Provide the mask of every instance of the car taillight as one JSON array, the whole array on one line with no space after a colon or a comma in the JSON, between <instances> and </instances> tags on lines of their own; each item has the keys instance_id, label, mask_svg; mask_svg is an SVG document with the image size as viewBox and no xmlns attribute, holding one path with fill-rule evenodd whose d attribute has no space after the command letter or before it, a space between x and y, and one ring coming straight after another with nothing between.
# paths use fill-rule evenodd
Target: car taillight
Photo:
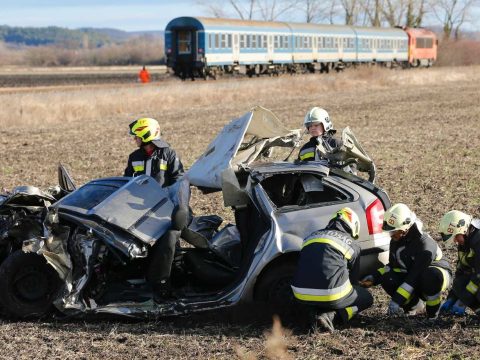
<instances>
[{"instance_id":1,"label":"car taillight","mask_svg":"<svg viewBox=\"0 0 480 360\"><path fill-rule=\"evenodd\" d=\"M167 54L171 54L172 50L173 49L169 48L167 50Z\"/></svg>"},{"instance_id":2,"label":"car taillight","mask_svg":"<svg viewBox=\"0 0 480 360\"><path fill-rule=\"evenodd\" d=\"M369 234L376 234L382 232L382 228L384 216L385 211L383 206L379 199L377 199L369 205L366 210L366 215Z\"/></svg>"},{"instance_id":3,"label":"car taillight","mask_svg":"<svg viewBox=\"0 0 480 360\"><path fill-rule=\"evenodd\" d=\"M204 48L199 48L198 51L198 53L202 54L204 50L202 49Z\"/></svg>"}]
</instances>

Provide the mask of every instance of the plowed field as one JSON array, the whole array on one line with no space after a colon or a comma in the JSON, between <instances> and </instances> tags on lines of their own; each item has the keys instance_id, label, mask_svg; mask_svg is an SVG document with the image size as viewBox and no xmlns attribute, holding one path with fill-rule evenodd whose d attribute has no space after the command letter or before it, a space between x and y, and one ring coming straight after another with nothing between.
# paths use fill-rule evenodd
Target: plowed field
<instances>
[{"instance_id":1,"label":"plowed field","mask_svg":"<svg viewBox=\"0 0 480 360\"><path fill-rule=\"evenodd\" d=\"M135 148L127 133L127 124L138 116L146 115L157 118L162 125L163 136L180 154L186 167L190 166L225 123L257 104L270 109L290 128L300 127L305 113L311 106L322 106L328 110L336 128L350 126L378 166L378 184L387 191L393 202L404 202L412 208L437 240L436 225L445 211L456 208L480 217L480 68L444 68L413 71L351 70L342 74L301 76L216 82L180 82L123 88L121 84L96 88L61 88L0 93L0 187L29 184L44 187L56 183L56 163L66 163L79 184L93 178L122 174L128 154ZM346 328L341 328L333 334L310 332L301 320L282 317L283 328L272 327L272 316L267 310L254 307L240 308L182 318L143 322L128 322L116 319L79 322L64 322L53 320L22 322L0 320L0 358L120 358L124 359L139 358L208 358L397 359L477 359L480 353L480 324L472 315L465 318L445 318L435 325L426 324L421 316L404 319L386 319L385 313L388 300L380 289L374 289L375 304ZM230 211L221 209L221 199L216 195L202 196L195 192L193 207L197 214L216 213L230 220ZM446 249L445 254L454 261L454 249Z\"/></svg>"}]
</instances>

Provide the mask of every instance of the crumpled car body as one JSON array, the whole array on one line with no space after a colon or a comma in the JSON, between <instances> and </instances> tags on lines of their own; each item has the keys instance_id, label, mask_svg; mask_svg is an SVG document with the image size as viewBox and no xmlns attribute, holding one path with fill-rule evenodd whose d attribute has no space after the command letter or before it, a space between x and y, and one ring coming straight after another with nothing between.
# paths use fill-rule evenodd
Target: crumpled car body
<instances>
[{"instance_id":1,"label":"crumpled car body","mask_svg":"<svg viewBox=\"0 0 480 360\"><path fill-rule=\"evenodd\" d=\"M52 304L65 315L112 314L135 317L168 316L219 308L255 300L271 302L291 299L289 281L293 274L303 239L311 233L325 226L334 212L347 205L359 214L361 223L359 243L362 249L362 269L365 274L388 261L389 236L381 231L384 210L391 205L388 196L369 181L330 167L328 161L301 163L268 161L274 146L289 150L299 145L300 130L287 130L270 111L257 107L227 125L187 173L183 180L168 188L161 188L154 179L146 175L133 178L117 177L93 180L66 196L50 207L45 219L45 235L26 240L21 251L14 254L0 266L0 301L7 312L19 317L40 316L49 312ZM182 232L182 239L191 245L177 248L171 279L176 298L160 303L154 302L145 275L151 248L172 227L172 213L177 205L188 205L191 185L208 192L222 191L225 205L231 207L235 218L235 224L228 224L220 229L221 219L214 215L196 217ZM30 296L21 280L16 283L14 277L6 278L27 261L35 261L37 272L23 277L44 275L36 284L48 284L34 293L38 299L49 299L35 309L35 296ZM1 293L16 286L22 297ZM23 308L17 305L19 301L25 303Z\"/></svg>"}]
</instances>

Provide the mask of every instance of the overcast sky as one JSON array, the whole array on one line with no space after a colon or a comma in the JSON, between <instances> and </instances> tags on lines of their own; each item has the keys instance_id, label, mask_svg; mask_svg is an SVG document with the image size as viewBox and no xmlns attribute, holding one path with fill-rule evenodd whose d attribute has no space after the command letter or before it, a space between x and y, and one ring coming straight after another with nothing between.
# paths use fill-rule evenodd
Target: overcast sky
<instances>
[{"instance_id":1,"label":"overcast sky","mask_svg":"<svg viewBox=\"0 0 480 360\"><path fill-rule=\"evenodd\" d=\"M208 16L204 8L196 4L196 0L0 0L0 25L41 27L48 26L57 26L70 28L91 27L98 27L114 28L129 31L156 30L163 30L168 22L172 19L179 16ZM472 17L476 21L472 24L465 24L464 29L480 31L480 12L477 7ZM425 25L433 25L431 19ZM302 21L301 18L288 20Z\"/></svg>"}]
</instances>

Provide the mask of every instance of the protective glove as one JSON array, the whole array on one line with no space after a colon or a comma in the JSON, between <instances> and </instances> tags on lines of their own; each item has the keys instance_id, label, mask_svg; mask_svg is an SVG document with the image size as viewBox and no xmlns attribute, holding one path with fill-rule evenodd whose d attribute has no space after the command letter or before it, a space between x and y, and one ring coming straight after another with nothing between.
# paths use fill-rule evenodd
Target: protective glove
<instances>
[{"instance_id":1,"label":"protective glove","mask_svg":"<svg viewBox=\"0 0 480 360\"><path fill-rule=\"evenodd\" d=\"M367 275L359 281L360 286L364 287L365 288L369 288L374 285L374 280L375 280L373 275Z\"/></svg>"},{"instance_id":2,"label":"protective glove","mask_svg":"<svg viewBox=\"0 0 480 360\"><path fill-rule=\"evenodd\" d=\"M399 304L392 300L391 300L388 307L387 314L389 316L397 316L402 314L403 310L400 306Z\"/></svg>"},{"instance_id":3,"label":"protective glove","mask_svg":"<svg viewBox=\"0 0 480 360\"><path fill-rule=\"evenodd\" d=\"M453 305L451 308L450 312L454 315L463 316L465 316L466 312L466 306L461 300L457 300Z\"/></svg>"},{"instance_id":4,"label":"protective glove","mask_svg":"<svg viewBox=\"0 0 480 360\"><path fill-rule=\"evenodd\" d=\"M455 304L456 299L454 298L447 298L447 300L441 305L440 309L440 313L451 313L452 306Z\"/></svg>"}]
</instances>

